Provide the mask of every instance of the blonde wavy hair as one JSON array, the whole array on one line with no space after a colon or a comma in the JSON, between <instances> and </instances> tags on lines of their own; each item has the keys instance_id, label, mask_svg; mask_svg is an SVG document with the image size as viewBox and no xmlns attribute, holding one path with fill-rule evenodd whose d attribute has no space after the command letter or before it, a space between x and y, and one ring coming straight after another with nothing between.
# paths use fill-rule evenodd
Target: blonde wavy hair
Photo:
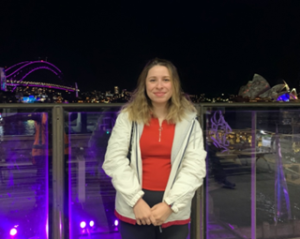
<instances>
[{"instance_id":1,"label":"blonde wavy hair","mask_svg":"<svg viewBox=\"0 0 300 239\"><path fill-rule=\"evenodd\" d=\"M196 112L196 110L191 101L185 95L182 91L179 76L176 68L170 61L162 59L156 58L147 63L147 64L142 71L138 79L137 87L133 93L129 102L125 105L123 107L121 111L126 111L129 115L129 120L137 122L147 124L150 122L152 110L153 106L151 101L147 94L146 89L146 80L149 70L153 67L158 65L161 66L165 66L168 70L170 74L171 78L172 86L173 93L167 104L168 110L167 114L166 119L168 123L176 123L181 121L184 117L187 111Z\"/></svg>"}]
</instances>

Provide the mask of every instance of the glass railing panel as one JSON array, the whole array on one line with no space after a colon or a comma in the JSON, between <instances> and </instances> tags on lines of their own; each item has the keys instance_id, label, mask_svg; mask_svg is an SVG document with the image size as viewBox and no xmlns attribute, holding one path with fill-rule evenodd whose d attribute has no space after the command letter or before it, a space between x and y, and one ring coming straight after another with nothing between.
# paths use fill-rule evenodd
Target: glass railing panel
<instances>
[{"instance_id":1,"label":"glass railing panel","mask_svg":"<svg viewBox=\"0 0 300 239\"><path fill-rule=\"evenodd\" d=\"M205 108L205 130L206 148L208 153L207 160L206 201L206 238L210 239L215 238L294 238L299 237L300 214L299 203L300 189L299 185L300 171L300 124L299 119L300 111L296 108L274 108L270 109L264 108L215 108Z\"/></svg>"},{"instance_id":2,"label":"glass railing panel","mask_svg":"<svg viewBox=\"0 0 300 239\"><path fill-rule=\"evenodd\" d=\"M246 111L242 110L238 111L221 108L206 108L204 114L205 114L204 127L204 136L206 140L207 160L206 197L206 239L224 238L228 239L239 238L251 238L251 184L252 180L251 173L251 148L252 111ZM244 151L248 153L242 156L236 155L237 151Z\"/></svg>"},{"instance_id":3,"label":"glass railing panel","mask_svg":"<svg viewBox=\"0 0 300 239\"><path fill-rule=\"evenodd\" d=\"M119 107L109 108L100 108L95 111L87 109L80 111L68 112L69 125L67 135L69 139L69 151L70 153L68 161L69 203L70 233L69 234L71 239L88 238L100 238L115 239L120 238L118 231L118 221L114 214L115 191L111 183L111 179L106 175L102 168L105 153L108 141L118 113Z\"/></svg>"},{"instance_id":4,"label":"glass railing panel","mask_svg":"<svg viewBox=\"0 0 300 239\"><path fill-rule=\"evenodd\" d=\"M51 161L50 136L51 128L50 119L51 115L48 111L36 109L15 109L6 108L0 110L0 238L38 238L43 239L48 238L47 234L48 230L49 194L49 166Z\"/></svg>"},{"instance_id":5,"label":"glass railing panel","mask_svg":"<svg viewBox=\"0 0 300 239\"><path fill-rule=\"evenodd\" d=\"M283 238L290 239L300 237L300 139L300 108L278 108L273 110L257 111L256 118L256 234L257 238Z\"/></svg>"}]
</instances>

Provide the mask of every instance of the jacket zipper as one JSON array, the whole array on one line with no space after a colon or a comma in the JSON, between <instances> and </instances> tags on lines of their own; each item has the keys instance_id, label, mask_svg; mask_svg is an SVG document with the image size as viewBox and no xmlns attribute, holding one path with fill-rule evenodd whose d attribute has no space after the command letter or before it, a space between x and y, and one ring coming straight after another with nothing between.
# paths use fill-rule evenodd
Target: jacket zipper
<instances>
[{"instance_id":1,"label":"jacket zipper","mask_svg":"<svg viewBox=\"0 0 300 239\"><path fill-rule=\"evenodd\" d=\"M176 171L175 176L173 180L172 184L170 188L172 189L173 186L175 182L178 172L182 162L183 158L185 154L186 149L190 139L191 135L191 134L193 131L194 126L195 122L195 118L193 121L192 127L191 125L191 129L189 133L189 138L188 136L187 142L185 146L184 151L180 160L178 167Z\"/></svg>"},{"instance_id":2,"label":"jacket zipper","mask_svg":"<svg viewBox=\"0 0 300 239\"><path fill-rule=\"evenodd\" d=\"M135 133L136 147L136 161L137 175L139 184L141 185L139 173L138 160L138 149L137 144L138 146L137 141L138 137L137 136L137 129L136 122L134 123L135 127Z\"/></svg>"},{"instance_id":3,"label":"jacket zipper","mask_svg":"<svg viewBox=\"0 0 300 239\"><path fill-rule=\"evenodd\" d=\"M159 127L159 142L161 142L161 138L163 127L162 129L162 125L160 126Z\"/></svg>"}]
</instances>

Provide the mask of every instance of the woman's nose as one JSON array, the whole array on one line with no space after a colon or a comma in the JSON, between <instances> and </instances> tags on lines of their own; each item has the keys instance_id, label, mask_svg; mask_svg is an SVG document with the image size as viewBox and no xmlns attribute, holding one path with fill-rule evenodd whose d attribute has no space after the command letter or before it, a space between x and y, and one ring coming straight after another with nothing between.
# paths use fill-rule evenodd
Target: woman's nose
<instances>
[{"instance_id":1,"label":"woman's nose","mask_svg":"<svg viewBox=\"0 0 300 239\"><path fill-rule=\"evenodd\" d=\"M157 83L156 87L158 88L162 88L163 86L163 82L159 80L158 82L157 80Z\"/></svg>"}]
</instances>

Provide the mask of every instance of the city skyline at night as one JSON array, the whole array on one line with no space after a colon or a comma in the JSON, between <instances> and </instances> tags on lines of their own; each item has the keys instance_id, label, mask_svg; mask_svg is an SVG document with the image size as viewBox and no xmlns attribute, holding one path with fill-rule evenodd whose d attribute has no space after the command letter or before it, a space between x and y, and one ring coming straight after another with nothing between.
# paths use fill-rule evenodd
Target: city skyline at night
<instances>
[{"instance_id":1,"label":"city skyline at night","mask_svg":"<svg viewBox=\"0 0 300 239\"><path fill-rule=\"evenodd\" d=\"M0 66L8 67L18 62L35 60L42 56L59 67L64 73L65 80L69 82L77 82L81 91L89 91L95 89L112 89L115 85L131 91L135 88L138 76L146 63L155 57L168 59L174 63L177 68L183 84L183 90L191 94L197 94L201 92L217 94L238 92L241 85L245 85L256 73L265 77L272 86L284 80L293 88L299 88L300 74L300 52L299 48L300 36L297 30L300 20L298 12L300 2L294 1L249 0L231 1L184 2L180 0L167 1L146 3L130 2L103 3L91 2L85 4L41 2L37 1L15 4L11 2L4 3L2 7L2 36L0 40L1 50ZM36 78L40 77L39 72L35 72Z\"/></svg>"}]
</instances>

